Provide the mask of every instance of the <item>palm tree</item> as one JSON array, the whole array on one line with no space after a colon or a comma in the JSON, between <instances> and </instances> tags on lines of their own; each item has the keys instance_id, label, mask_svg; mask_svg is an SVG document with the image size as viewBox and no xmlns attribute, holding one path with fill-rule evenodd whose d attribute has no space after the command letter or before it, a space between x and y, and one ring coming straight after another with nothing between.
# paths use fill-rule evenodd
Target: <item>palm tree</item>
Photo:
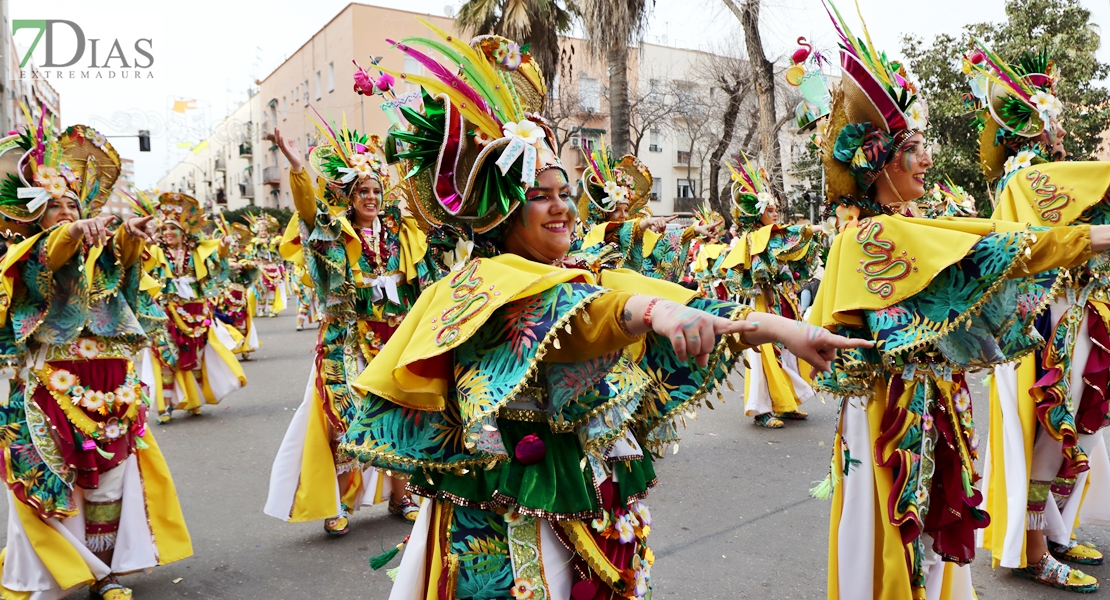
<instances>
[{"instance_id":1,"label":"palm tree","mask_svg":"<svg viewBox=\"0 0 1110 600\"><path fill-rule=\"evenodd\" d=\"M559 36L568 32L577 10L572 0L467 0L460 9L455 22L459 29L473 35L494 34L510 38L522 45L530 44L530 52L548 79L554 76L558 69Z\"/></svg>"},{"instance_id":2,"label":"palm tree","mask_svg":"<svg viewBox=\"0 0 1110 600\"><path fill-rule=\"evenodd\" d=\"M628 153L630 146L630 108L627 72L628 68L628 49L630 44L637 43L646 27L650 9L648 0L578 0L583 27L586 37L585 46L589 54L597 58L604 56L608 64L610 119L609 143L616 157Z\"/></svg>"}]
</instances>

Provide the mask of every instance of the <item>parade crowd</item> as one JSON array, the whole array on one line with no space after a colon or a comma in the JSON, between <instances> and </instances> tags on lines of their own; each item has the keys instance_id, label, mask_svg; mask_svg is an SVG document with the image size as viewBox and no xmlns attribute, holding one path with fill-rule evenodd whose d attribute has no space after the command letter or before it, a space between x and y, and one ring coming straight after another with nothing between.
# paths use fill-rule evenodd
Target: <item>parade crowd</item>
<instances>
[{"instance_id":1,"label":"parade crowd","mask_svg":"<svg viewBox=\"0 0 1110 600\"><path fill-rule=\"evenodd\" d=\"M120 174L121 158L103 134L80 124L63 129L39 115L0 141L0 466L10 509L0 584L3 599L59 599L83 587L102 600L132 598L120 577L192 556L192 544L154 426L197 415L248 384L242 366L261 345L255 322L296 305L296 328L317 331L308 385L273 461L265 514L290 522L323 522L324 535L346 535L353 511L379 503L412 526L410 536L368 562L393 580L391 600L526 598L597 600L651 597L650 489L658 483L655 462L678 447L680 424L742 372L745 415L755 427L777 429L807 418L803 405L823 393L838 405L827 475L811 492L829 502L828 598L975 599L970 564L981 547L995 566L1037 585L1093 593L1100 584L1079 567L1103 563L1100 550L1075 536L1078 525L1110 525L1110 460L1101 430L1110 422L1110 163L1070 160L1056 87L1062 75L1044 51L1002 57L976 38L962 61L993 214L980 216L969 194L932 169L926 90L829 4L841 78L829 85L817 56L795 52L794 80L805 83L796 126L813 134L825 169L822 219L782 219L783 199L756 160L733 156L727 216L702 206L691 219L657 216L648 208L653 176L635 156L615 156L604 144L586 145L581 179L561 163L545 113L547 81L525 46L493 34L462 41L437 28L394 46L426 71L425 76L356 67L353 84L360 94L390 100L395 75L421 87L420 106L392 104L394 128L364 133L316 113L317 146L302 149L276 129L269 134L286 159L295 212L287 225L265 212L231 223L183 193L132 191L133 216L123 218L100 211ZM967 380L971 372L989 373L989 427L977 427Z\"/></svg>"}]
</instances>

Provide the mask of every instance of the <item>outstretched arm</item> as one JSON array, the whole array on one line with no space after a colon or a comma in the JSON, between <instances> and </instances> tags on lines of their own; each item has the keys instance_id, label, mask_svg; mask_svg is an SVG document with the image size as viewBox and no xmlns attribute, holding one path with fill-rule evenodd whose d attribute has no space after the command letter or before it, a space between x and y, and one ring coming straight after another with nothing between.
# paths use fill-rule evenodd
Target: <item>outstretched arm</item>
<instances>
[{"instance_id":1,"label":"outstretched arm","mask_svg":"<svg viewBox=\"0 0 1110 600\"><path fill-rule=\"evenodd\" d=\"M704 368L716 344L716 335L740 334L747 343L754 346L770 343L780 343L819 372L828 371L838 349L873 346L871 341L849 339L803 323L768 313L751 312L743 321L733 321L673 302L646 296L636 296L627 300L622 317L629 332L636 335L652 331L670 341L679 360L692 356Z\"/></svg>"},{"instance_id":2,"label":"outstretched arm","mask_svg":"<svg viewBox=\"0 0 1110 600\"><path fill-rule=\"evenodd\" d=\"M275 142L290 164L290 187L297 212L302 221L311 230L315 222L316 208L315 198L310 177L304 168L304 164L296 145L295 141L283 137L279 129L275 128L274 133Z\"/></svg>"}]
</instances>

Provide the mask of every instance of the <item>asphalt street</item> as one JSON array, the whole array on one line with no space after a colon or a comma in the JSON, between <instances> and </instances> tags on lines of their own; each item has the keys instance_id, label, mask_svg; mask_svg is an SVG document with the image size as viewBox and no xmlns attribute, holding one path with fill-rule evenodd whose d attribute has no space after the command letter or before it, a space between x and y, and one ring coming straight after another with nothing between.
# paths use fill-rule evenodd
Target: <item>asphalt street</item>
<instances>
[{"instance_id":1,"label":"asphalt street","mask_svg":"<svg viewBox=\"0 0 1110 600\"><path fill-rule=\"evenodd\" d=\"M366 558L398 543L410 529L381 505L355 513L349 535L334 539L323 534L322 523L288 524L262 514L272 460L306 386L315 339L315 329L296 332L291 309L281 317L257 320L263 346L245 366L249 385L197 418L177 412L172 423L154 429L173 474L193 541L194 557L149 572L123 578L139 599L211 598L216 599L386 599L391 583L384 571L371 571ZM808 490L827 470L836 406L832 400L807 402L810 419L776 431L757 428L744 416L739 392L725 391L727 401L689 421L679 452L656 464L660 482L647 500L655 518L649 540L658 558L653 571L654 599L800 599L825 598L829 503L809 497ZM1003 569L991 571L989 555L981 551L972 568L979 599L1067 598L1071 595L1018 580ZM1110 531L1088 528L1079 537L1110 549ZM986 429L985 387L975 384L977 423ZM1087 569L1104 582L1110 582L1110 566ZM86 598L84 590L70 598Z\"/></svg>"}]
</instances>

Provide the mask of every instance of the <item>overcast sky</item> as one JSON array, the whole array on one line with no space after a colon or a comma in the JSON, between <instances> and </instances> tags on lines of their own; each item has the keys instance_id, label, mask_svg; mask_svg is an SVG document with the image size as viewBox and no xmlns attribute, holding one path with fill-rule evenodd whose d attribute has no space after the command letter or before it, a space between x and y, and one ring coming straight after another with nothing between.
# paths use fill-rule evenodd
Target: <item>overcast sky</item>
<instances>
[{"instance_id":1,"label":"overcast sky","mask_svg":"<svg viewBox=\"0 0 1110 600\"><path fill-rule=\"evenodd\" d=\"M252 81L267 75L346 5L347 0L192 0L177 3L142 0L50 0L10 0L11 19L63 19L79 23L88 38L119 39L129 62L140 58L131 47L137 38L152 38L153 78L137 80L57 80L51 82L60 93L63 124L89 123L107 134L127 134L144 127L153 131L152 152L139 154L137 142L131 139L113 140L122 156L136 160L136 184L149 187L188 151L176 148L176 141L195 135L198 141L204 137L195 129L213 126L245 99ZM958 32L966 23L1003 20L1003 0L933 0L927 3L898 0L859 0L876 46L897 57L901 35L911 32L927 39L940 32ZM657 0L649 28L648 41L659 43L664 35L670 45L709 50L740 28L720 0ZM796 38L804 35L829 54L835 51L834 32L820 0L764 0L761 27L768 55L775 57L794 51ZM458 8L460 0L364 0L368 3L442 15L447 7ZM185 131L167 115L174 99L197 99L199 109L191 115L197 127ZM1110 32L1110 0L1082 0L1092 12L1094 22ZM848 0L840 0L840 11L854 24L854 12ZM34 32L22 31L15 38L26 47L34 37ZM1110 44L1102 44L1100 59L1110 62ZM366 31L365 35L388 36L388 31ZM41 49L34 54L41 64Z\"/></svg>"}]
</instances>

